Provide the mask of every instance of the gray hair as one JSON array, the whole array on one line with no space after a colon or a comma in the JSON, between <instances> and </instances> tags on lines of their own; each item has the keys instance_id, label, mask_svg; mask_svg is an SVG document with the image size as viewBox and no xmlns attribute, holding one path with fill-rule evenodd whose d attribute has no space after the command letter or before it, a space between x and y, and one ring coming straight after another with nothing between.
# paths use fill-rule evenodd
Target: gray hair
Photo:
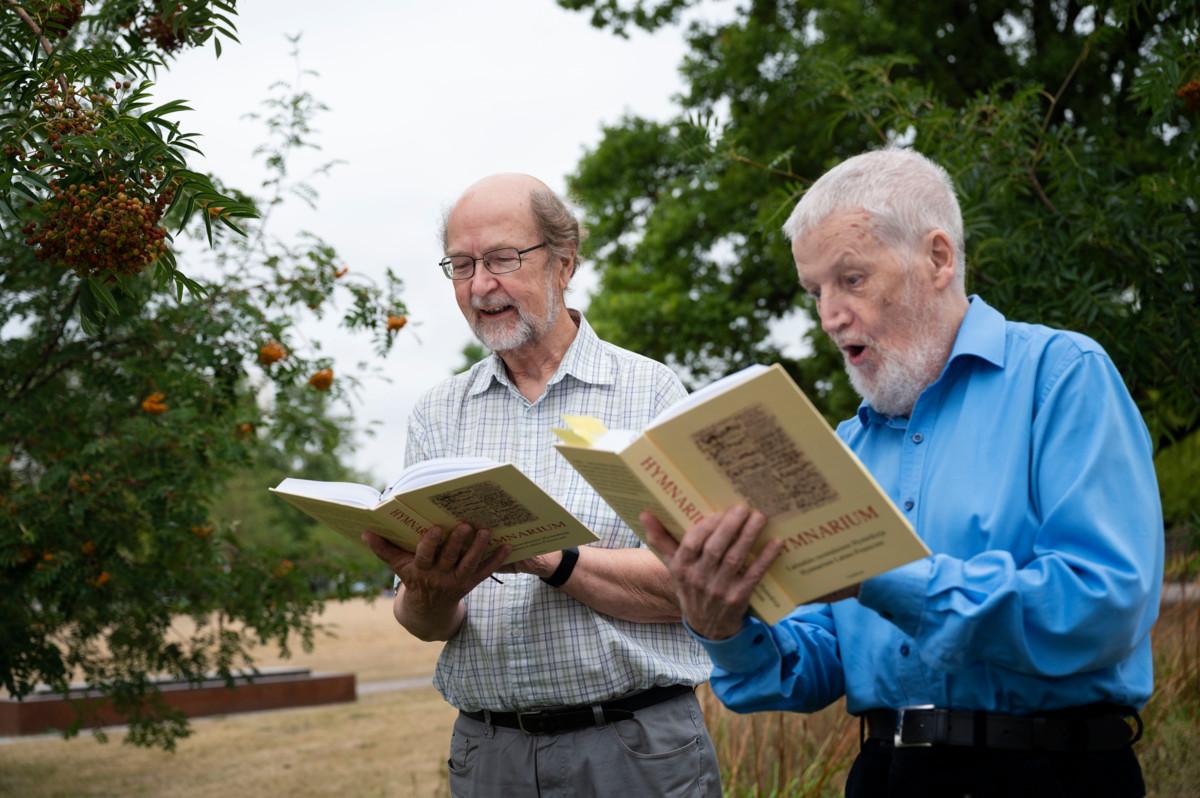
<instances>
[{"instance_id":1,"label":"gray hair","mask_svg":"<svg viewBox=\"0 0 1200 798\"><path fill-rule=\"evenodd\" d=\"M587 233L565 202L552 191L545 189L535 189L530 196L532 213L541 238L546 242L547 248L555 258L572 258L573 263L571 278L578 269L580 259L579 252Z\"/></svg>"},{"instance_id":2,"label":"gray hair","mask_svg":"<svg viewBox=\"0 0 1200 798\"><path fill-rule=\"evenodd\" d=\"M549 189L534 189L530 194L531 212L540 238L546 242L547 249L554 258L573 258L572 278L578 270L581 245L587 237L587 232L567 205L559 196ZM443 210L437 235L444 251L447 245L449 219L454 207L450 206Z\"/></svg>"},{"instance_id":3,"label":"gray hair","mask_svg":"<svg viewBox=\"0 0 1200 798\"><path fill-rule=\"evenodd\" d=\"M962 215L951 178L942 167L915 151L894 148L861 153L842 162L825 173L808 189L782 227L791 242L802 238L831 214L846 211L863 210L870 214L875 232L882 242L893 247L914 248L931 230L940 229L947 233L953 246L956 260L956 280L961 289L965 282L965 248Z\"/></svg>"}]
</instances>

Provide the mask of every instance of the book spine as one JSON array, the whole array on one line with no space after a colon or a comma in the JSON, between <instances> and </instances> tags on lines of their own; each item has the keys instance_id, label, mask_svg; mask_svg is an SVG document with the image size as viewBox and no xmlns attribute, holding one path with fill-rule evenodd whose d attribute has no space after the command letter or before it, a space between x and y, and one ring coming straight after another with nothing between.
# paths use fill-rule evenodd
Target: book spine
<instances>
[{"instance_id":1,"label":"book spine","mask_svg":"<svg viewBox=\"0 0 1200 798\"><path fill-rule=\"evenodd\" d=\"M677 539L681 539L688 529L715 510L701 496L699 492L662 453L649 438L643 436L622 453L623 460L658 501L659 505L667 509L669 515L658 518ZM776 623L796 606L769 571L756 587L751 596L751 606L755 613L769 623Z\"/></svg>"},{"instance_id":2,"label":"book spine","mask_svg":"<svg viewBox=\"0 0 1200 798\"><path fill-rule=\"evenodd\" d=\"M645 436L641 436L621 453L621 458L643 487L645 491L665 513L655 512L659 520L676 539L681 539L688 529L713 511L712 507L664 454Z\"/></svg>"},{"instance_id":3,"label":"book spine","mask_svg":"<svg viewBox=\"0 0 1200 798\"><path fill-rule=\"evenodd\" d=\"M393 527L398 526L406 533L415 536L419 541L433 524L404 504L398 496L394 497L375 512L385 515Z\"/></svg>"}]
</instances>

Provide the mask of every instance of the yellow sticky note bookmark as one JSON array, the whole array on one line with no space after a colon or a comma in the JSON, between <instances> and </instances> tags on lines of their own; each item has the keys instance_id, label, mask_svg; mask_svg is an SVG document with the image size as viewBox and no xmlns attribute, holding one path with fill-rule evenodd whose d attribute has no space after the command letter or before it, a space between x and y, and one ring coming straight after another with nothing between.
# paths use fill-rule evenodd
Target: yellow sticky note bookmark
<instances>
[{"instance_id":1,"label":"yellow sticky note bookmark","mask_svg":"<svg viewBox=\"0 0 1200 798\"><path fill-rule=\"evenodd\" d=\"M551 430L566 444L576 446L589 447L598 439L608 431L605 425L596 418L588 416L567 416L562 417L566 425L565 429L555 428Z\"/></svg>"}]
</instances>

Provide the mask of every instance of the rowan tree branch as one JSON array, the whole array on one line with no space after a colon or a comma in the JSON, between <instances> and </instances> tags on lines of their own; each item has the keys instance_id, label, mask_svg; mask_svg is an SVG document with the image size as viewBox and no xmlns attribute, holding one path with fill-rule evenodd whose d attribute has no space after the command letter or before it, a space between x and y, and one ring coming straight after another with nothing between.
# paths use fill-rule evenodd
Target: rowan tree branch
<instances>
[{"instance_id":1,"label":"rowan tree branch","mask_svg":"<svg viewBox=\"0 0 1200 798\"><path fill-rule=\"evenodd\" d=\"M6 0L7 3L25 23L39 40L43 49L47 55L53 55L53 47L38 24L16 0Z\"/></svg>"}]
</instances>

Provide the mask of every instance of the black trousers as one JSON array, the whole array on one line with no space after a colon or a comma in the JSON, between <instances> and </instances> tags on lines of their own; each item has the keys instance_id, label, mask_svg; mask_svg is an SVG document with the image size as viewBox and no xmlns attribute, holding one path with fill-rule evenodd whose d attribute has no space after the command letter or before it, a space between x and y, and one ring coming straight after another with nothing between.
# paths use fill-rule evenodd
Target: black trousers
<instances>
[{"instance_id":1,"label":"black trousers","mask_svg":"<svg viewBox=\"0 0 1200 798\"><path fill-rule=\"evenodd\" d=\"M846 785L846 798L1140 798L1145 792L1140 765L1131 747L1104 751L1069 752L981 749L950 746L895 748L881 740L866 740L852 767Z\"/></svg>"}]
</instances>

